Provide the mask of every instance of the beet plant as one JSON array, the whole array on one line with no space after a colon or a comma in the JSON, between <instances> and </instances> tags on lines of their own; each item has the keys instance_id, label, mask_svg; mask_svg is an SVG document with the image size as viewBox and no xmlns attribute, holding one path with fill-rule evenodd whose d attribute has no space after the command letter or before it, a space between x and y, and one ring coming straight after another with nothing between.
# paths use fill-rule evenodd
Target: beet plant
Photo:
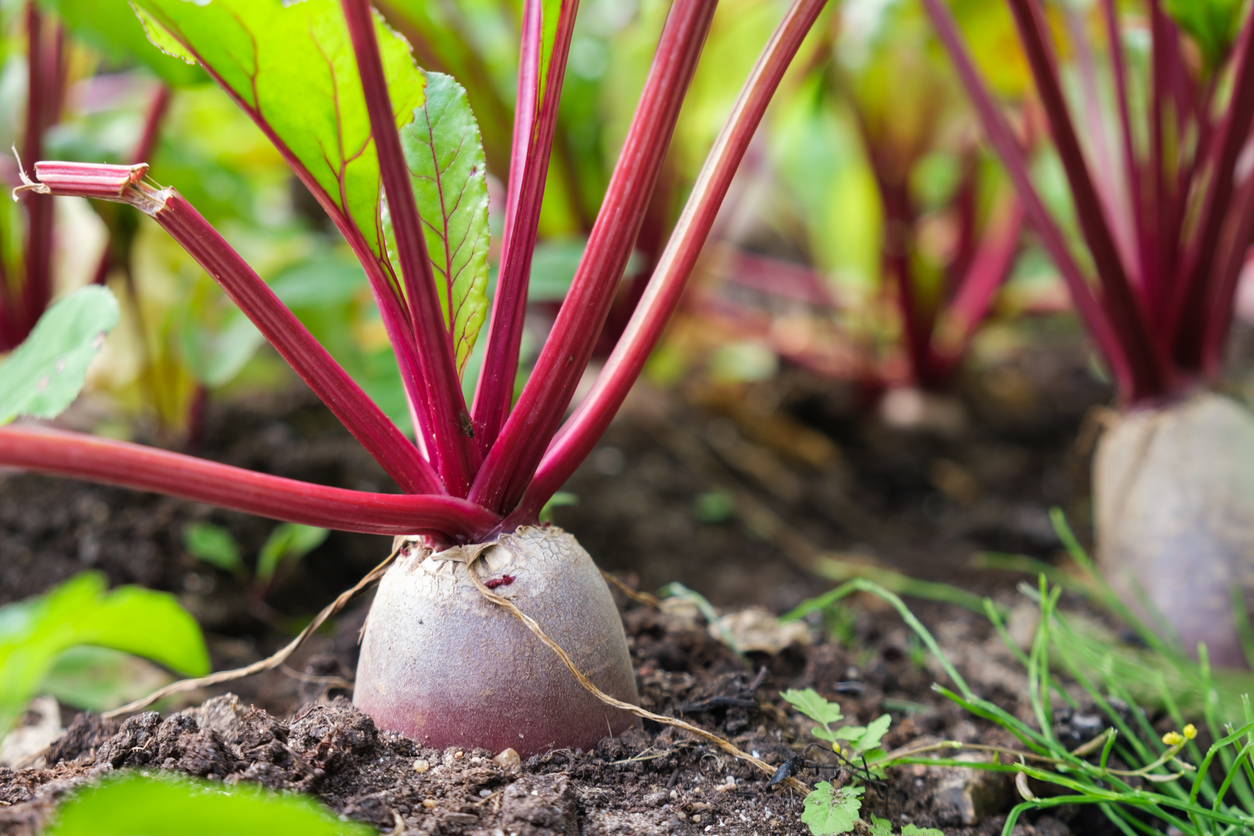
<instances>
[{"instance_id":1,"label":"beet plant","mask_svg":"<svg viewBox=\"0 0 1254 836\"><path fill-rule=\"evenodd\" d=\"M639 104L570 290L524 387L514 398L528 277L576 2L529 0L524 4L516 114L508 176L500 272L488 317L488 229L484 155L464 91L451 78L417 68L406 43L387 28L366 1L136 0L134 4L153 42L172 55L200 64L259 125L337 226L363 266L396 356L414 422L416 442L401 433L228 244L174 188L151 184L146 167L37 162L21 191L37 195L73 195L127 203L154 219L197 260L400 487L401 494L366 493L301 483L149 447L30 425L0 427L0 464L156 491L295 523L401 537L401 554L386 573L366 626L354 700L381 725L438 747L460 745L533 752L559 746L586 746L635 722L630 713L606 706L576 681L559 658L491 597L510 602L537 621L598 689L623 701L637 696L624 635L607 588L590 559L569 534L537 523L540 510L597 442L660 336L771 95L824 3L798 0L789 9L749 77L623 335L580 405L564 420L627 264L715 8L713 0L686 0L670 9ZM487 352L472 401L465 401L459 374L485 320Z\"/></svg>"},{"instance_id":2,"label":"beet plant","mask_svg":"<svg viewBox=\"0 0 1254 836\"><path fill-rule=\"evenodd\" d=\"M1204 641L1214 662L1231 666L1245 663L1237 626L1254 600L1254 420L1247 404L1221 389L1222 367L1239 278L1254 231L1254 178L1250 177L1248 141L1254 112L1254 23L1241 4L1218 0L1147 2L1128 9L1110 0L1083 9L1059 4L1056 31L1067 33L1068 49L1061 50L1043 4L1035 0L1008 0L1069 194L1083 246L1073 246L1030 175L1030 160L975 65L944 2L923 0L981 118L986 135L1015 183L1026 217L1065 281L1077 312L1114 379L1121 410L1100 439L1094 465L1094 516L1098 560L1107 579L1142 612L1159 610L1190 652Z\"/></svg>"},{"instance_id":3,"label":"beet plant","mask_svg":"<svg viewBox=\"0 0 1254 836\"><path fill-rule=\"evenodd\" d=\"M775 326L775 342L798 360L826 372L858 379L877 390L905 384L936 390L949 386L980 325L988 315L996 293L1010 275L1020 252L1022 211L1003 174L980 151L955 74L929 45L931 27L914 4L889 4L875 11L851 4L841 8L841 27L774 127L774 163L784 195L763 213L765 222L805 231L796 245L832 276L807 283L796 269L792 294L819 308L831 325L809 340ZM779 293L789 285L775 277L781 270L741 254L729 264L732 281L766 293ZM995 36L1000 19L998 8L977 4L962 7L963 17ZM879 287L874 296L857 288L861 284Z\"/></svg>"}]
</instances>

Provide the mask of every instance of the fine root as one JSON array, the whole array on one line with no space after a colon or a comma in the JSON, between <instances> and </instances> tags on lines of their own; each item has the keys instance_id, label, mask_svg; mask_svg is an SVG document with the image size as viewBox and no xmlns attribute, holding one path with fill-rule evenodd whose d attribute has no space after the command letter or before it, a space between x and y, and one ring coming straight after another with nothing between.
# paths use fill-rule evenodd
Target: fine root
<instances>
[{"instance_id":1,"label":"fine root","mask_svg":"<svg viewBox=\"0 0 1254 836\"><path fill-rule=\"evenodd\" d=\"M778 769L744 751L722 737L681 720L657 714L606 694L594 685L577 667L563 648L546 635L538 623L519 609L513 602L492 592L473 569L473 564L484 552L479 551L465 561L469 578L484 598L504 608L517 618L544 644L556 653L581 686L598 698L601 702L644 719L678 728L709 742L731 755L750 764L772 777ZM784 783L792 789L805 793L810 789L796 779L789 777ZM505 547L497 542L498 547Z\"/></svg>"},{"instance_id":2,"label":"fine root","mask_svg":"<svg viewBox=\"0 0 1254 836\"><path fill-rule=\"evenodd\" d=\"M500 543L485 544L485 548L469 550L465 561L468 576L484 599L504 608L521 621L544 644L557 655L583 688L585 688L603 703L628 712L638 717L678 728L706 741L740 760L747 762L772 777L778 769L740 749L724 738L679 719L660 715L603 693L579 670L564 649L545 634L539 624L523 612L511 601L492 592L472 568L489 544L504 547ZM148 696L102 714L109 719L145 708L166 696L235 680L280 667L329 618L336 614L359 593L379 580L404 546L403 538L397 538L392 553L353 587L336 598L337 599L318 614L308 626L285 647L272 656L241 668L219 672L201 678L186 679L171 684L149 694ZM605 576L634 598L644 603L656 604L655 597L629 590L618 579ZM810 790L797 779L788 777L784 783L791 788L806 794Z\"/></svg>"},{"instance_id":3,"label":"fine root","mask_svg":"<svg viewBox=\"0 0 1254 836\"><path fill-rule=\"evenodd\" d=\"M325 621L338 613L358 594L379 580L401 549L398 544L388 557L353 587L340 595L317 615L290 643L272 656L241 668L214 673L203 677L180 680L157 690L142 698L102 714L107 719L140 710L159 700L171 695L235 680L280 667Z\"/></svg>"},{"instance_id":4,"label":"fine root","mask_svg":"<svg viewBox=\"0 0 1254 836\"><path fill-rule=\"evenodd\" d=\"M601 574L605 580L618 589L629 598L639 604L656 609L660 607L660 600L655 596L649 593L638 591L611 574L601 569Z\"/></svg>"}]
</instances>

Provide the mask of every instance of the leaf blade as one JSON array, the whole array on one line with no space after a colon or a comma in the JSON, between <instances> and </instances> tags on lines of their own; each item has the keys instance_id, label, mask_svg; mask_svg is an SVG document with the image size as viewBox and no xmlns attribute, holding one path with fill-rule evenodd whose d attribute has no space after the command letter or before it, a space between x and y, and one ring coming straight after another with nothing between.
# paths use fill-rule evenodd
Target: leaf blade
<instances>
[{"instance_id":1,"label":"leaf blade","mask_svg":"<svg viewBox=\"0 0 1254 836\"><path fill-rule=\"evenodd\" d=\"M214 524L202 521L188 525L183 533L183 546L194 556L204 562L229 573L240 573L245 569L239 546L232 534L226 529Z\"/></svg>"},{"instance_id":2,"label":"leaf blade","mask_svg":"<svg viewBox=\"0 0 1254 836\"><path fill-rule=\"evenodd\" d=\"M845 786L835 790L829 781L819 782L814 790L806 796L801 821L808 825L813 836L837 836L852 831L858 821L861 804L860 796L864 793L865 787Z\"/></svg>"},{"instance_id":3,"label":"leaf blade","mask_svg":"<svg viewBox=\"0 0 1254 836\"><path fill-rule=\"evenodd\" d=\"M81 390L89 365L103 342L103 337L118 323L118 303L107 289L95 286L84 288L52 305L39 320L31 334L0 367L0 425L8 423L20 415L47 418L55 417L70 404Z\"/></svg>"},{"instance_id":4,"label":"leaf blade","mask_svg":"<svg viewBox=\"0 0 1254 836\"><path fill-rule=\"evenodd\" d=\"M376 832L365 824L342 820L311 799L281 795L245 785L225 788L222 784L167 777L156 778L130 773L78 792L62 806L46 833L50 836L84 836L108 832L120 836L161 836L193 833L199 836L292 836L300 834L335 834L339 836L365 836Z\"/></svg>"},{"instance_id":5,"label":"leaf blade","mask_svg":"<svg viewBox=\"0 0 1254 836\"><path fill-rule=\"evenodd\" d=\"M839 704L828 701L811 688L801 689L790 689L782 693L783 698L808 717L826 726L840 721L844 716L841 712Z\"/></svg>"},{"instance_id":6,"label":"leaf blade","mask_svg":"<svg viewBox=\"0 0 1254 836\"><path fill-rule=\"evenodd\" d=\"M413 119L401 129L400 136L431 261L445 324L451 334L458 373L462 374L487 313L488 251L490 241L485 156L480 132L464 88L450 76L429 71L426 75L426 95L422 106L414 110Z\"/></svg>"},{"instance_id":7,"label":"leaf blade","mask_svg":"<svg viewBox=\"0 0 1254 836\"><path fill-rule=\"evenodd\" d=\"M160 28L154 41L162 50L172 51L171 39L209 71L270 137L350 240L356 235L388 277L397 300L401 297L383 237L380 171L360 80L344 19L335 0L306 0L288 5L276 0L216 0L208 5L177 0L133 0L151 31ZM408 123L423 100L423 77L414 64L407 44L376 19L376 30L398 127Z\"/></svg>"},{"instance_id":8,"label":"leaf blade","mask_svg":"<svg viewBox=\"0 0 1254 836\"><path fill-rule=\"evenodd\" d=\"M106 593L104 575L88 571L68 580L45 595L0 608L0 681L6 685L0 691L0 735L7 732L63 651L82 644L107 647L151 659L184 674L193 676L207 673L211 663L198 625L171 595L135 587L120 587Z\"/></svg>"},{"instance_id":9,"label":"leaf blade","mask_svg":"<svg viewBox=\"0 0 1254 836\"><path fill-rule=\"evenodd\" d=\"M286 559L300 560L325 541L329 533L329 529L292 523L281 523L272 532L263 545L258 557L255 577L258 584L267 584L272 580L280 565Z\"/></svg>"}]
</instances>

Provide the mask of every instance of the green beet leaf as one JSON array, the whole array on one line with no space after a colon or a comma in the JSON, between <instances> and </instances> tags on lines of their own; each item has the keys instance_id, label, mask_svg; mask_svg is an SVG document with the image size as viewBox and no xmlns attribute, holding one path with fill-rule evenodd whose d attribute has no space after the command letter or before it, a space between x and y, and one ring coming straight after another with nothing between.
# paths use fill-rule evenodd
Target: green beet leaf
<instances>
[{"instance_id":1,"label":"green beet leaf","mask_svg":"<svg viewBox=\"0 0 1254 836\"><path fill-rule=\"evenodd\" d=\"M104 337L116 324L119 316L117 302L107 289L93 286L82 289L52 305L41 318L30 335L0 367L0 424L8 423L20 415L47 418L55 417L73 401L82 387L89 364L103 343Z\"/></svg>"},{"instance_id":2,"label":"green beet leaf","mask_svg":"<svg viewBox=\"0 0 1254 836\"><path fill-rule=\"evenodd\" d=\"M0 608L0 736L8 731L63 652L79 645L104 646L148 658L183 674L194 676L206 674L210 667L207 651L198 625L171 595L128 585L107 592L104 574L90 571L76 576L45 595Z\"/></svg>"},{"instance_id":3,"label":"green beet leaf","mask_svg":"<svg viewBox=\"0 0 1254 836\"><path fill-rule=\"evenodd\" d=\"M52 823L44 832L45 836L264 836L364 836L377 832L363 824L340 819L311 799L290 795L279 795L248 784L227 787L219 783L167 777L156 778L133 773L111 778L77 793L62 805Z\"/></svg>"},{"instance_id":4,"label":"green beet leaf","mask_svg":"<svg viewBox=\"0 0 1254 836\"><path fill-rule=\"evenodd\" d=\"M1242 10L1245 4L1242 0L1165 0L1164 9L1180 27L1194 39L1203 54L1210 69L1215 69L1224 61L1235 43Z\"/></svg>"},{"instance_id":5,"label":"green beet leaf","mask_svg":"<svg viewBox=\"0 0 1254 836\"><path fill-rule=\"evenodd\" d=\"M131 13L126 0L39 0L39 6L58 15L77 39L101 51L115 63L137 60L145 65L167 82L176 86L189 86L206 80L203 70L159 55L150 48L144 27Z\"/></svg>"},{"instance_id":6,"label":"green beet leaf","mask_svg":"<svg viewBox=\"0 0 1254 836\"><path fill-rule=\"evenodd\" d=\"M133 0L154 44L172 54L193 59L204 66L266 132L291 164L307 171L316 183L317 196L359 233L387 275L394 276L382 236L381 181L365 100L347 27L338 0L305 0L296 4L275 0L216 0L210 3L181 0ZM407 43L377 19L376 33L398 127L407 124L424 101L424 78L414 63ZM393 289L400 299L401 290L395 283Z\"/></svg>"},{"instance_id":7,"label":"green beet leaf","mask_svg":"<svg viewBox=\"0 0 1254 836\"><path fill-rule=\"evenodd\" d=\"M432 262L441 309L452 336L459 373L463 372L487 312L489 226L485 157L480 132L463 87L446 74L428 72L425 103L414 111L414 120L401 129L401 140L413 184L418 211L422 219L427 249Z\"/></svg>"},{"instance_id":8,"label":"green beet leaf","mask_svg":"<svg viewBox=\"0 0 1254 836\"><path fill-rule=\"evenodd\" d=\"M847 786L835 790L830 782L819 782L816 788L805 798L801 821L808 825L813 836L835 836L852 831L858 821L861 804L860 796L866 791L864 787Z\"/></svg>"}]
</instances>

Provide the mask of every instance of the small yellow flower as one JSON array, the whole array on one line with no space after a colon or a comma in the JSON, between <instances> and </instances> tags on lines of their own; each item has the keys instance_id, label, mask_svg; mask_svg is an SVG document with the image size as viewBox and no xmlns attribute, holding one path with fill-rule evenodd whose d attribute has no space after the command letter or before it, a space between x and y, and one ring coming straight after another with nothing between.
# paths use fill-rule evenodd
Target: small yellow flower
<instances>
[{"instance_id":1,"label":"small yellow flower","mask_svg":"<svg viewBox=\"0 0 1254 836\"><path fill-rule=\"evenodd\" d=\"M1183 729L1183 734L1186 739L1191 740L1195 739L1197 735L1197 728L1192 724L1188 724Z\"/></svg>"},{"instance_id":2,"label":"small yellow flower","mask_svg":"<svg viewBox=\"0 0 1254 836\"><path fill-rule=\"evenodd\" d=\"M1176 747L1182 745L1185 739L1181 733L1176 731L1171 731L1162 736L1162 742L1169 747Z\"/></svg>"}]
</instances>

